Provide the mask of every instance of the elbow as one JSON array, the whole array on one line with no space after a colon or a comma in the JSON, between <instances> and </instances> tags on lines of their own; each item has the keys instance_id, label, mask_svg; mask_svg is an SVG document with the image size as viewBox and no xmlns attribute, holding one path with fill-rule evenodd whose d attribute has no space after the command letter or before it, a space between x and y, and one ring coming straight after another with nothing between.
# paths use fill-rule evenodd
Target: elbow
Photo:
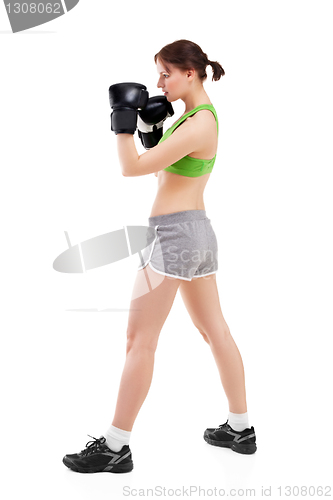
<instances>
[{"instance_id":1,"label":"elbow","mask_svg":"<svg viewBox=\"0 0 333 500\"><path fill-rule=\"evenodd\" d=\"M122 164L121 167L122 175L125 177L129 177L131 176L131 172L129 166L130 165L126 165Z\"/></svg>"},{"instance_id":2,"label":"elbow","mask_svg":"<svg viewBox=\"0 0 333 500\"><path fill-rule=\"evenodd\" d=\"M121 164L122 175L126 177L132 177L140 175L145 175L141 173L140 174L139 163L134 161L130 161L125 163L125 162Z\"/></svg>"},{"instance_id":3,"label":"elbow","mask_svg":"<svg viewBox=\"0 0 333 500\"><path fill-rule=\"evenodd\" d=\"M124 170L123 168L122 173L122 175L125 177L132 177L133 175L134 174L130 171L128 170Z\"/></svg>"}]
</instances>

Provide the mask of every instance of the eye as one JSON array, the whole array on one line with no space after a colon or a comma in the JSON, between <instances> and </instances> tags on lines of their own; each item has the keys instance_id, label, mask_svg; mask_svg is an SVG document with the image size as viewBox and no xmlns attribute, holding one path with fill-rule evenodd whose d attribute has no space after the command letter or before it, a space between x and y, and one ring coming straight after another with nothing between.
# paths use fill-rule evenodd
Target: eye
<instances>
[{"instance_id":1,"label":"eye","mask_svg":"<svg viewBox=\"0 0 333 500\"><path fill-rule=\"evenodd\" d=\"M170 76L167 74L163 74L164 77L167 78Z\"/></svg>"}]
</instances>

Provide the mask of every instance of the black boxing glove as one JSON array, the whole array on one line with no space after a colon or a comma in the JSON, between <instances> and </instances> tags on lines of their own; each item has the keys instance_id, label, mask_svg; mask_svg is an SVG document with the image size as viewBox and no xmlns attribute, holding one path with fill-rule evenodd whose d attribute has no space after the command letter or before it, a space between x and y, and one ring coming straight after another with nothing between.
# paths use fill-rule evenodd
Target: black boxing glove
<instances>
[{"instance_id":1,"label":"black boxing glove","mask_svg":"<svg viewBox=\"0 0 333 500\"><path fill-rule=\"evenodd\" d=\"M174 114L174 111L172 106L165 96L156 96L148 99L148 101L144 109L140 110L138 113L137 123L139 136L143 145L147 150L157 145L163 134L163 124L166 119Z\"/></svg>"},{"instance_id":2,"label":"black boxing glove","mask_svg":"<svg viewBox=\"0 0 333 500\"><path fill-rule=\"evenodd\" d=\"M121 133L134 134L137 126L137 117L138 109L146 107L149 95L145 86L137 83L120 83L109 86L109 97L110 105L113 110L111 114L111 130L117 134Z\"/></svg>"}]
</instances>

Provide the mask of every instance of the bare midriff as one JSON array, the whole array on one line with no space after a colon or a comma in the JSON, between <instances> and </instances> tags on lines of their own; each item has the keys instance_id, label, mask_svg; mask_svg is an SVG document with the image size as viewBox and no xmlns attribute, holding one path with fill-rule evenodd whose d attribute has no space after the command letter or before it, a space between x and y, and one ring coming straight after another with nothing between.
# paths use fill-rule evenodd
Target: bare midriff
<instances>
[{"instance_id":1,"label":"bare midriff","mask_svg":"<svg viewBox=\"0 0 333 500\"><path fill-rule=\"evenodd\" d=\"M158 173L158 188L151 212L150 217L187 210L205 210L203 196L205 187L211 174L208 173L198 177L188 177L172 173L161 169Z\"/></svg>"}]
</instances>

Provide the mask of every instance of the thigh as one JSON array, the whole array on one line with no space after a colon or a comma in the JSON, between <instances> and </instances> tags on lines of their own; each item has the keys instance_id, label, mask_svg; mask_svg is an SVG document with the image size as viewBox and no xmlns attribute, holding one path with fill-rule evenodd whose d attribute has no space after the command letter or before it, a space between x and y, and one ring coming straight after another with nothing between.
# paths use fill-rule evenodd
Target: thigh
<instances>
[{"instance_id":1,"label":"thigh","mask_svg":"<svg viewBox=\"0 0 333 500\"><path fill-rule=\"evenodd\" d=\"M165 321L171 309L175 297L180 284L181 280L160 275L155 272L147 265L143 270L138 270L133 290L128 322L128 334L139 334L149 341L156 338L160 332Z\"/></svg>"},{"instance_id":2,"label":"thigh","mask_svg":"<svg viewBox=\"0 0 333 500\"><path fill-rule=\"evenodd\" d=\"M206 334L212 341L215 335L219 335L222 331L229 330L228 326L223 316L218 293L216 278L216 274L205 277L193 279L189 282L182 282L180 286L180 293L189 314L194 324L200 332Z\"/></svg>"}]
</instances>

